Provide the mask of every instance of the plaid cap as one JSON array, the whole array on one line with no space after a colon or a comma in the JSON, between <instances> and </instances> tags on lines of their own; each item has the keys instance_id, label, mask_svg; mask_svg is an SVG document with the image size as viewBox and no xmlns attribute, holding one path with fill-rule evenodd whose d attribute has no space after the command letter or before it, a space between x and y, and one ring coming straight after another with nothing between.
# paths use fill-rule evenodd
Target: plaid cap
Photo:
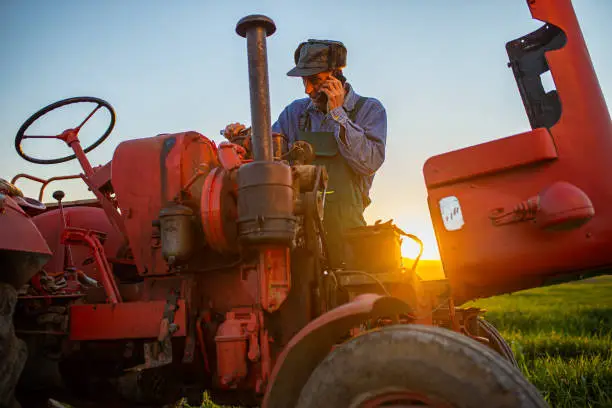
<instances>
[{"instance_id":1,"label":"plaid cap","mask_svg":"<svg viewBox=\"0 0 612 408\"><path fill-rule=\"evenodd\" d=\"M341 42L322 40L308 40L308 42L301 43L296 50L294 58L296 63L295 67L287 73L288 76L299 77L305 77L317 74L321 72L327 71L344 67L346 62L346 49Z\"/></svg>"}]
</instances>

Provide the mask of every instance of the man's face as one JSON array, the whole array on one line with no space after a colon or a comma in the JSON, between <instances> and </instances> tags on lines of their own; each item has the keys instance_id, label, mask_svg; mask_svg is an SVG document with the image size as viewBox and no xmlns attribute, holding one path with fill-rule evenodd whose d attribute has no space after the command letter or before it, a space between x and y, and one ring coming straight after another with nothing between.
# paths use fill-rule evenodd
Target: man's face
<instances>
[{"instance_id":1,"label":"man's face","mask_svg":"<svg viewBox=\"0 0 612 408\"><path fill-rule=\"evenodd\" d=\"M328 79L332 76L332 71L326 71L310 76L306 77L302 77L303 82L305 91L316 105L322 108L326 107L326 101L325 94L320 91L321 85Z\"/></svg>"}]
</instances>

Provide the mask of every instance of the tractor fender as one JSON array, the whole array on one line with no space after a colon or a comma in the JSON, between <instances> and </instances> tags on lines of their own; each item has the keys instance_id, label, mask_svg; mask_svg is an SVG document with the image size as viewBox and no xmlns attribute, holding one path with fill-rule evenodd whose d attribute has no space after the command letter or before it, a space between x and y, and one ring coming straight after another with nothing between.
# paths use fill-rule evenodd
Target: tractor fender
<instances>
[{"instance_id":1,"label":"tractor fender","mask_svg":"<svg viewBox=\"0 0 612 408\"><path fill-rule=\"evenodd\" d=\"M408 304L397 298L372 294L364 294L357 297L352 301L335 308L311 321L294 336L279 356L272 372L263 401L262 408L283 408L296 406L301 390L313 371L331 350L334 345L340 342L350 329L369 319L409 312L413 309Z\"/></svg>"},{"instance_id":2,"label":"tractor fender","mask_svg":"<svg viewBox=\"0 0 612 408\"><path fill-rule=\"evenodd\" d=\"M40 231L27 214L22 210L17 202L7 195L0 193L0 281L11 284L17 289L27 282L39 270L51 256L51 252Z\"/></svg>"}]
</instances>

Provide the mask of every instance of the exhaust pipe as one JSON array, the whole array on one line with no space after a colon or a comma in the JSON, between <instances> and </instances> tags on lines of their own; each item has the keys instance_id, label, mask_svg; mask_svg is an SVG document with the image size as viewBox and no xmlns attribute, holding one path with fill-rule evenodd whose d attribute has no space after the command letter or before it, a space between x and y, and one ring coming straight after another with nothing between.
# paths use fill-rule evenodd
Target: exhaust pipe
<instances>
[{"instance_id":1,"label":"exhaust pipe","mask_svg":"<svg viewBox=\"0 0 612 408\"><path fill-rule=\"evenodd\" d=\"M257 280L258 286L254 294L257 298L257 304L264 310L271 313L277 310L287 298L291 286L290 263L290 250L295 243L296 227L296 218L294 214L294 193L292 168L284 162L274 160L272 137L267 60L266 37L274 33L276 29L274 22L268 17L260 15L251 15L241 19L236 26L236 32L247 39L247 46L252 128L251 142L254 161L240 165L237 171L237 216L238 237L242 249L258 252ZM262 356L262 361L266 361L270 356Z\"/></svg>"},{"instance_id":2,"label":"exhaust pipe","mask_svg":"<svg viewBox=\"0 0 612 408\"><path fill-rule=\"evenodd\" d=\"M277 29L272 19L263 15L251 15L243 18L237 23L236 30L237 34L247 39L247 49L250 95L252 134L252 149L254 161L273 161L273 148L271 126L271 118L268 73L267 58L266 37L272 35Z\"/></svg>"}]
</instances>

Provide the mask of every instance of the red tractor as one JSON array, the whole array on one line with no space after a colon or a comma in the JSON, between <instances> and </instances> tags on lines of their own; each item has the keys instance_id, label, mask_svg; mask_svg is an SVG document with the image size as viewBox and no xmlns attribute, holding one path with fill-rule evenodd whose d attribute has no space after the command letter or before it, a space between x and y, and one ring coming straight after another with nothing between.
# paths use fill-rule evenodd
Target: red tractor
<instances>
[{"instance_id":1,"label":"red tractor","mask_svg":"<svg viewBox=\"0 0 612 408\"><path fill-rule=\"evenodd\" d=\"M235 31L247 40L253 130L238 140L217 144L195 131L121 142L107 164L93 168L85 155L110 135L116 117L106 101L90 97L64 100L43 108L22 124L15 141L18 153L28 161L45 165L78 159L83 174L42 179L21 173L0 187L0 267L3 284L3 318L9 316L0 340L10 344L0 372L0 403L11 400L17 377L21 372L19 390L60 384L80 397L118 398L152 405L169 401L191 390L208 389L227 402L271 408L415 406L450 407L546 407L537 390L522 377L510 348L495 329L481 317L482 310L455 306L471 299L515 291L594 273L606 273L612 261L608 250L612 216L606 205L612 190L602 174L612 153L612 124L570 0L528 0L533 17L546 22L542 28L505 45L533 131L430 158L424 168L430 208L447 280L422 281L415 273L419 257L410 265L402 265L401 239L419 239L388 222L346 231L347 261L341 269L330 269L322 220L328 174L306 142L286 143L282 135L271 132L265 38L276 30L271 19L258 15L244 17ZM76 127L53 137L66 143L75 154L57 159L40 159L27 156L20 147L24 139L48 136L27 135L30 125L51 110L74 103L94 103L93 111ZM67 178L81 178L96 199L64 202L64 192L54 192L55 203L40 203L48 183ZM101 108L110 111L111 123L97 142L83 150L78 137L80 128ZM14 184L23 177L42 183L38 200L24 197ZM544 92L540 75L550 69L558 89ZM14 337L9 315L14 307L14 332L27 343L28 360L23 369L24 345Z\"/></svg>"}]
</instances>

